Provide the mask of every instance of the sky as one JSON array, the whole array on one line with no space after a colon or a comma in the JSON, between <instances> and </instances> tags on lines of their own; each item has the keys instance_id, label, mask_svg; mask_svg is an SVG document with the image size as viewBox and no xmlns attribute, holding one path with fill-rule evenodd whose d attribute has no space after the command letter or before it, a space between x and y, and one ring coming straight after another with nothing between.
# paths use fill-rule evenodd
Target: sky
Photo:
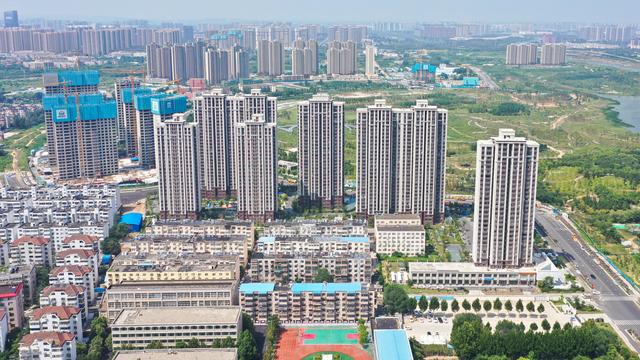
<instances>
[{"instance_id":1,"label":"sky","mask_svg":"<svg viewBox=\"0 0 640 360\"><path fill-rule=\"evenodd\" d=\"M408 0L196 0L0 0L0 10L18 10L20 18L42 18L99 21L129 19L145 19L153 22L168 21L195 23L216 20L234 20L307 22L341 22L368 23L378 21L419 22L440 22L444 21L465 22L573 22L596 23L640 23L640 0Z\"/></svg>"}]
</instances>

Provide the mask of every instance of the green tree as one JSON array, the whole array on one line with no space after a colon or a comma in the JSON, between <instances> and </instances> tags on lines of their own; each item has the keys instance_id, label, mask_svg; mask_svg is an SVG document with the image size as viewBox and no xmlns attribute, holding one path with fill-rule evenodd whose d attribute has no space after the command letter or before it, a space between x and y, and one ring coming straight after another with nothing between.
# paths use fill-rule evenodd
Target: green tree
<instances>
[{"instance_id":1,"label":"green tree","mask_svg":"<svg viewBox=\"0 0 640 360\"><path fill-rule=\"evenodd\" d=\"M164 347L164 346L161 342L157 340L153 340L148 344L146 348L149 349L163 349Z\"/></svg>"},{"instance_id":2,"label":"green tree","mask_svg":"<svg viewBox=\"0 0 640 360\"><path fill-rule=\"evenodd\" d=\"M440 303L440 307L441 311L446 312L448 309L448 304L447 300L443 299L442 299Z\"/></svg>"},{"instance_id":3,"label":"green tree","mask_svg":"<svg viewBox=\"0 0 640 360\"><path fill-rule=\"evenodd\" d=\"M383 299L383 303L385 308L388 312L392 314L399 313L404 313L407 307L408 296L404 288L399 285L395 284L391 284L384 287Z\"/></svg>"},{"instance_id":4,"label":"green tree","mask_svg":"<svg viewBox=\"0 0 640 360\"><path fill-rule=\"evenodd\" d=\"M498 298L496 298L493 303L493 308L498 311L501 311L503 306L501 300Z\"/></svg>"},{"instance_id":5,"label":"green tree","mask_svg":"<svg viewBox=\"0 0 640 360\"><path fill-rule=\"evenodd\" d=\"M469 311L471 309L471 305L466 298L465 300L464 298L462 305L462 306L465 311Z\"/></svg>"},{"instance_id":6,"label":"green tree","mask_svg":"<svg viewBox=\"0 0 640 360\"><path fill-rule=\"evenodd\" d=\"M417 300L413 297L407 297L407 298L405 301L405 307L402 313L407 314L412 313L416 310L418 303L417 305Z\"/></svg>"},{"instance_id":7,"label":"green tree","mask_svg":"<svg viewBox=\"0 0 640 360\"><path fill-rule=\"evenodd\" d=\"M542 323L541 324L542 329L547 332L551 329L551 325L550 324L547 320L548 319L543 319Z\"/></svg>"},{"instance_id":8,"label":"green tree","mask_svg":"<svg viewBox=\"0 0 640 360\"><path fill-rule=\"evenodd\" d=\"M423 295L419 298L418 305L421 311L425 311L428 309L429 305L427 298Z\"/></svg>"},{"instance_id":9,"label":"green tree","mask_svg":"<svg viewBox=\"0 0 640 360\"><path fill-rule=\"evenodd\" d=\"M333 275L330 274L329 270L323 267L320 267L317 273L314 278L314 282L320 283L325 282L333 282L334 278Z\"/></svg>"},{"instance_id":10,"label":"green tree","mask_svg":"<svg viewBox=\"0 0 640 360\"><path fill-rule=\"evenodd\" d=\"M483 308L485 312L489 312L492 308L492 305L490 301L489 300L485 300L483 304Z\"/></svg>"},{"instance_id":11,"label":"green tree","mask_svg":"<svg viewBox=\"0 0 640 360\"><path fill-rule=\"evenodd\" d=\"M429 309L433 311L439 309L440 305L440 303L437 297L436 296L432 296L429 303Z\"/></svg>"},{"instance_id":12,"label":"green tree","mask_svg":"<svg viewBox=\"0 0 640 360\"><path fill-rule=\"evenodd\" d=\"M472 307L475 312L479 312L481 309L481 304L479 300L479 299L476 298L473 302L472 305Z\"/></svg>"},{"instance_id":13,"label":"green tree","mask_svg":"<svg viewBox=\"0 0 640 360\"><path fill-rule=\"evenodd\" d=\"M505 303L505 310L509 312L511 312L513 310L513 306L511 300L507 300Z\"/></svg>"},{"instance_id":14,"label":"green tree","mask_svg":"<svg viewBox=\"0 0 640 360\"><path fill-rule=\"evenodd\" d=\"M553 325L553 329L554 333L556 331L560 331L562 328L559 322L557 321L555 321Z\"/></svg>"},{"instance_id":15,"label":"green tree","mask_svg":"<svg viewBox=\"0 0 640 360\"><path fill-rule=\"evenodd\" d=\"M543 313L545 312L545 308L543 304L541 302L537 308L538 313Z\"/></svg>"},{"instance_id":16,"label":"green tree","mask_svg":"<svg viewBox=\"0 0 640 360\"><path fill-rule=\"evenodd\" d=\"M458 314L454 319L450 339L450 343L456 350L456 355L462 360L474 359L479 354L482 349L482 340L487 330L483 325L480 317L474 314Z\"/></svg>"},{"instance_id":17,"label":"green tree","mask_svg":"<svg viewBox=\"0 0 640 360\"><path fill-rule=\"evenodd\" d=\"M535 310L535 306L533 302L531 300L528 304L527 302L526 308L528 312L534 312Z\"/></svg>"},{"instance_id":18,"label":"green tree","mask_svg":"<svg viewBox=\"0 0 640 360\"><path fill-rule=\"evenodd\" d=\"M258 351L256 342L253 335L250 331L245 329L243 330L238 338L237 344L238 346L238 356L239 360L256 360L258 357Z\"/></svg>"},{"instance_id":19,"label":"green tree","mask_svg":"<svg viewBox=\"0 0 640 360\"><path fill-rule=\"evenodd\" d=\"M530 326L530 330L535 332L536 331L538 330L538 325L535 323L531 323Z\"/></svg>"},{"instance_id":20,"label":"green tree","mask_svg":"<svg viewBox=\"0 0 640 360\"><path fill-rule=\"evenodd\" d=\"M458 312L460 308L460 306L457 299L454 299L451 304L451 310L454 312Z\"/></svg>"},{"instance_id":21,"label":"green tree","mask_svg":"<svg viewBox=\"0 0 640 360\"><path fill-rule=\"evenodd\" d=\"M368 330L364 319L359 319L358 322L358 332L360 345L364 347L368 342L369 336Z\"/></svg>"},{"instance_id":22,"label":"green tree","mask_svg":"<svg viewBox=\"0 0 640 360\"><path fill-rule=\"evenodd\" d=\"M523 303L521 299L519 299L516 303L515 309L519 312L523 312L524 311L524 307Z\"/></svg>"}]
</instances>

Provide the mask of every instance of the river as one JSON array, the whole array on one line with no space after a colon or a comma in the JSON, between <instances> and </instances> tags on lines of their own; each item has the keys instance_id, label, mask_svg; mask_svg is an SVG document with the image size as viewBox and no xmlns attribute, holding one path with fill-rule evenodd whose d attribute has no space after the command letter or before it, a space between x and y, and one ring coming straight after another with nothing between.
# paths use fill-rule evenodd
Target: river
<instances>
[{"instance_id":1,"label":"river","mask_svg":"<svg viewBox=\"0 0 640 360\"><path fill-rule=\"evenodd\" d=\"M630 125L629 130L636 133L640 133L640 96L616 96L606 94L608 95L600 95L602 96L619 102L618 106L617 104L613 109L619 113L618 117L625 123Z\"/></svg>"}]
</instances>

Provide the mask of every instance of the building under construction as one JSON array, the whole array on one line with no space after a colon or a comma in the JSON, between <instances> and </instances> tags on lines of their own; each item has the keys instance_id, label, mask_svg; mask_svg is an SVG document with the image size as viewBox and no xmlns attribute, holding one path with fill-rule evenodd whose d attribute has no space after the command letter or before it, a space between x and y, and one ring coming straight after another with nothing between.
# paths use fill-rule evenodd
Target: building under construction
<instances>
[{"instance_id":1,"label":"building under construction","mask_svg":"<svg viewBox=\"0 0 640 360\"><path fill-rule=\"evenodd\" d=\"M135 88L128 87L130 88L122 88L120 94L120 102L118 105L119 130L120 140L125 142L128 156L134 157L138 156L140 151L138 141L137 128L137 113L134 104L134 96L139 95L148 95L152 93L152 89L141 87Z\"/></svg>"}]
</instances>

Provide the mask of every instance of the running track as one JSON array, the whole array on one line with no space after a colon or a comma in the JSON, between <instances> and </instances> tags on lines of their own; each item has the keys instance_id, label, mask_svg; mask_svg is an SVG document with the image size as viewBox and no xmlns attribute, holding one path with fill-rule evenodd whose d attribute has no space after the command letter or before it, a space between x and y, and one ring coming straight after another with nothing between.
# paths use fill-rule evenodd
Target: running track
<instances>
[{"instance_id":1,"label":"running track","mask_svg":"<svg viewBox=\"0 0 640 360\"><path fill-rule=\"evenodd\" d=\"M351 357L355 360L372 360L372 358L366 350L361 349L359 345L333 345L329 344L319 345L304 345L301 334L305 330L301 328L295 329L287 329L281 332L279 341L277 346L276 359L279 360L299 360L314 353L324 351L333 351L343 353Z\"/></svg>"}]
</instances>

